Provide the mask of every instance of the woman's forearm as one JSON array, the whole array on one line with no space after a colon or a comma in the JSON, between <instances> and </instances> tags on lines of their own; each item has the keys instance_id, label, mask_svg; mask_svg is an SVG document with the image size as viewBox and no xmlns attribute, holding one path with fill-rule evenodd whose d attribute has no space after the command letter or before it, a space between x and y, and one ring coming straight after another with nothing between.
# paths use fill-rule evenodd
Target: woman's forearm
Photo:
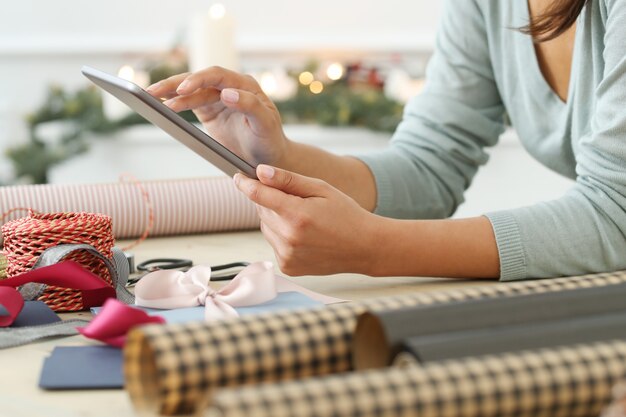
<instances>
[{"instance_id":1,"label":"woman's forearm","mask_svg":"<svg viewBox=\"0 0 626 417\"><path fill-rule=\"evenodd\" d=\"M373 234L370 270L364 272L373 276L418 276L480 278L499 278L499 255L491 223L486 217L452 220L400 220L384 218L376 216L377 225ZM290 142L284 157L277 165L281 167L307 176L320 178L351 197L364 208L370 212L374 210L376 205L376 187L374 178L367 165L355 158L335 155L315 147L295 142Z\"/></svg>"},{"instance_id":2,"label":"woman's forearm","mask_svg":"<svg viewBox=\"0 0 626 417\"><path fill-rule=\"evenodd\" d=\"M485 216L467 219L449 220L397 220L377 217L379 224L375 229L372 241L377 243L372 247L370 271L365 271L371 276L422 276L472 278L499 278L499 257L496 241L490 221Z\"/></svg>"},{"instance_id":3,"label":"woman's forearm","mask_svg":"<svg viewBox=\"0 0 626 417\"><path fill-rule=\"evenodd\" d=\"M274 164L278 167L304 175L321 179L353 198L357 203L370 212L375 209L377 196L375 181L373 175L365 163L353 157L335 155L316 147L288 140L286 148L282 159Z\"/></svg>"}]
</instances>

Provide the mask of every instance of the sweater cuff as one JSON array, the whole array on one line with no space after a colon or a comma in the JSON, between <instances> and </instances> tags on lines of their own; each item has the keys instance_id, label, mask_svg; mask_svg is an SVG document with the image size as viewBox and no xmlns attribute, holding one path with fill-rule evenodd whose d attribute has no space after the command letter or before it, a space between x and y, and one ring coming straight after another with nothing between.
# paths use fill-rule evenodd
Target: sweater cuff
<instances>
[{"instance_id":1,"label":"sweater cuff","mask_svg":"<svg viewBox=\"0 0 626 417\"><path fill-rule=\"evenodd\" d=\"M520 231L518 224L512 214L506 211L501 211L484 215L490 220L494 231L500 259L500 281L513 281L527 278L526 265L526 259Z\"/></svg>"},{"instance_id":2,"label":"sweater cuff","mask_svg":"<svg viewBox=\"0 0 626 417\"><path fill-rule=\"evenodd\" d=\"M375 180L377 197L376 206L374 213L382 216L391 217L393 213L393 185L391 176L385 167L385 163L381 162L376 156L370 155L353 155L351 156L358 159L366 164L372 173Z\"/></svg>"}]
</instances>

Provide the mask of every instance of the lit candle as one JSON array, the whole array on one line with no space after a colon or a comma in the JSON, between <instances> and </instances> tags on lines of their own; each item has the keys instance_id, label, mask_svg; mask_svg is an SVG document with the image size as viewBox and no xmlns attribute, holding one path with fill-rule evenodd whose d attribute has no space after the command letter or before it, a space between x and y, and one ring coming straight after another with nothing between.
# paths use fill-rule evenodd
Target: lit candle
<instances>
[{"instance_id":1,"label":"lit candle","mask_svg":"<svg viewBox=\"0 0 626 417\"><path fill-rule=\"evenodd\" d=\"M288 75L284 69L277 69L271 72L269 71L264 72L257 78L262 89L272 100L283 101L293 97L297 90L297 83Z\"/></svg>"},{"instance_id":2,"label":"lit candle","mask_svg":"<svg viewBox=\"0 0 626 417\"><path fill-rule=\"evenodd\" d=\"M339 63L332 63L327 67L326 74L329 79L335 81L341 79L344 73L344 66Z\"/></svg>"},{"instance_id":3,"label":"lit candle","mask_svg":"<svg viewBox=\"0 0 626 417\"><path fill-rule=\"evenodd\" d=\"M203 13L192 18L189 26L188 39L188 48L189 66L190 70L194 72L215 65L238 71L238 58L235 45L235 24L234 20L226 11L222 4L216 3L211 6L208 13Z\"/></svg>"}]
</instances>

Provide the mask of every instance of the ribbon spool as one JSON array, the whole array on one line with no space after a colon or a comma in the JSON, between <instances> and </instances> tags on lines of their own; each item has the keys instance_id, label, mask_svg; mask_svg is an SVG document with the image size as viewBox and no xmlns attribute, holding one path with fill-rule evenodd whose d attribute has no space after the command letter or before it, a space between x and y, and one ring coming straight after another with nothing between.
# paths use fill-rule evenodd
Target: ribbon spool
<instances>
[{"instance_id":1,"label":"ribbon spool","mask_svg":"<svg viewBox=\"0 0 626 417\"><path fill-rule=\"evenodd\" d=\"M9 278L31 270L42 252L50 247L62 244L88 244L94 247L107 258L112 259L112 250L114 243L111 217L96 213L38 213L33 210L29 210L29 216L11 221L4 224L1 229L4 241L4 252L7 262L6 274ZM49 286L38 299L44 302L55 311L79 311L84 309L80 292L60 287ZM109 272L104 262L93 255L86 252L81 251L70 255L65 259L77 262L112 285L112 280Z\"/></svg>"}]
</instances>

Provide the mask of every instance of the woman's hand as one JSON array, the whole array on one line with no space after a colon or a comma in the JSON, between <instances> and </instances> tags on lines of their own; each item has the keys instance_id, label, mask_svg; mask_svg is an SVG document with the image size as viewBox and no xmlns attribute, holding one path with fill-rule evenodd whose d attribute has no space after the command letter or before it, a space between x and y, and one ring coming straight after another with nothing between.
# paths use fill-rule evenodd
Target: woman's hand
<instances>
[{"instance_id":1,"label":"woman's hand","mask_svg":"<svg viewBox=\"0 0 626 417\"><path fill-rule=\"evenodd\" d=\"M158 98L167 100L163 103L175 111L193 110L209 134L240 157L252 164L264 163L277 164L284 157L288 143L283 131L280 115L274 103L264 94L256 80L248 75L244 75L219 67L211 67L194 73L186 73L173 76L150 86L146 91Z\"/></svg>"},{"instance_id":2,"label":"woman's hand","mask_svg":"<svg viewBox=\"0 0 626 417\"><path fill-rule=\"evenodd\" d=\"M380 218L363 209L352 199L325 182L266 165L259 165L257 169L258 181L250 179L240 174L236 174L235 179L238 188L251 200L256 203L261 222L261 230L274 250L280 269L285 273L291 275L322 275L346 272L368 273L375 260L373 255L376 251L377 232L380 227Z\"/></svg>"}]
</instances>

